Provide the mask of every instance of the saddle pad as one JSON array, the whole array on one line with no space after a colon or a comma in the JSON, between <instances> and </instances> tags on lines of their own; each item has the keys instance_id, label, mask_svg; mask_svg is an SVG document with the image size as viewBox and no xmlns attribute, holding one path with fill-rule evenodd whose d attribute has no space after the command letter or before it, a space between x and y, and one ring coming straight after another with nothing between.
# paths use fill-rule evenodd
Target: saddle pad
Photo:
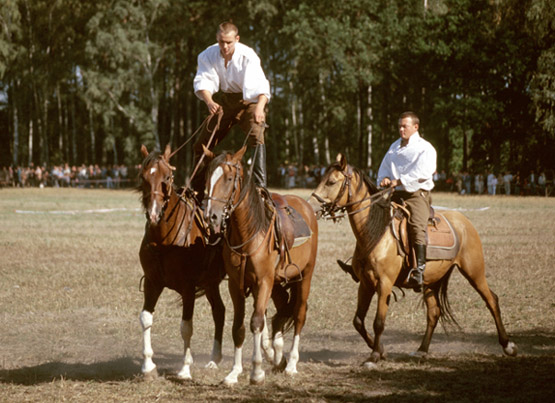
<instances>
[{"instance_id":1,"label":"saddle pad","mask_svg":"<svg viewBox=\"0 0 555 403\"><path fill-rule=\"evenodd\" d=\"M432 224L429 224L427 230L428 239L427 252L427 260L438 260L453 259L459 251L459 240L450 223L444 215L436 212Z\"/></svg>"}]
</instances>

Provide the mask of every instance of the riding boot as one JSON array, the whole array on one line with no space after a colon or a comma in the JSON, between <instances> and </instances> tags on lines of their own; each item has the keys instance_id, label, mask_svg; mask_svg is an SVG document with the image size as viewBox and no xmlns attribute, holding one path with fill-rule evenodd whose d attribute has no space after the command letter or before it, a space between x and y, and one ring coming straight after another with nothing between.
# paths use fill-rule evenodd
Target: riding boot
<instances>
[{"instance_id":1,"label":"riding boot","mask_svg":"<svg viewBox=\"0 0 555 403\"><path fill-rule=\"evenodd\" d=\"M253 175L255 184L257 187L266 189L267 184L266 165L266 151L265 144L259 144L255 146L255 157L253 169Z\"/></svg>"},{"instance_id":2,"label":"riding boot","mask_svg":"<svg viewBox=\"0 0 555 403\"><path fill-rule=\"evenodd\" d=\"M196 198L198 203L201 208L203 208L204 193L205 187L205 170L206 170L204 162L203 162L195 174L191 181L191 186L192 190L196 193ZM196 157L194 166L196 166L198 160Z\"/></svg>"},{"instance_id":3,"label":"riding boot","mask_svg":"<svg viewBox=\"0 0 555 403\"><path fill-rule=\"evenodd\" d=\"M426 265L426 245L420 244L416 244L414 247L415 253L416 255L417 267L411 270L409 274L408 285L413 288L415 292L421 292L423 283L423 275Z\"/></svg>"},{"instance_id":4,"label":"riding boot","mask_svg":"<svg viewBox=\"0 0 555 403\"><path fill-rule=\"evenodd\" d=\"M353 267L353 266L346 263L338 259L337 258L337 262L341 269L348 274L350 274L353 280L358 283L360 281L359 279L354 272Z\"/></svg>"}]
</instances>

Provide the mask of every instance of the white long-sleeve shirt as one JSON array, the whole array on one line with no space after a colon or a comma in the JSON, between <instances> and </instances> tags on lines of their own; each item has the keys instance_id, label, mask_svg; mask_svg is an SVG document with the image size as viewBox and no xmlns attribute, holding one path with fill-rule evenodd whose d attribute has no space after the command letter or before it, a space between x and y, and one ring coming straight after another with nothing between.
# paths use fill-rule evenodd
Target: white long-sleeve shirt
<instances>
[{"instance_id":1,"label":"white long-sleeve shirt","mask_svg":"<svg viewBox=\"0 0 555 403\"><path fill-rule=\"evenodd\" d=\"M209 47L199 54L198 59L198 66L196 75L194 79L194 90L198 97L197 91L206 90L213 94L220 90L227 93L243 93L243 100L248 102L257 103L259 95L265 95L270 101L270 86L261 66L261 61L253 49L237 41L231 60L226 69L224 59L221 55L219 45L215 44Z\"/></svg>"},{"instance_id":2,"label":"white long-sleeve shirt","mask_svg":"<svg viewBox=\"0 0 555 403\"><path fill-rule=\"evenodd\" d=\"M388 177L392 180L397 179L401 180L402 186L398 186L396 190L404 190L410 192L414 192L418 190L431 190L434 186L433 175L436 170L437 158L437 154L435 149L429 142L425 140L416 132L410 137L407 145L401 148L401 137L391 145L380 166L378 173L378 185L384 177Z\"/></svg>"}]
</instances>

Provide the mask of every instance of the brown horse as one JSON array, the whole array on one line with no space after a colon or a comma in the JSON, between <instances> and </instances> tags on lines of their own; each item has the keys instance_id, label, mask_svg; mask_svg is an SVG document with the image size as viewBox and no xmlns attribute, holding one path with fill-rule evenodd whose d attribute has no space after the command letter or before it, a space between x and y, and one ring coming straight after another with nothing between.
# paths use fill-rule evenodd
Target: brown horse
<instances>
[{"instance_id":1,"label":"brown horse","mask_svg":"<svg viewBox=\"0 0 555 403\"><path fill-rule=\"evenodd\" d=\"M381 338L384 328L387 310L393 286L406 287L406 280L409 268L405 263L405 259L398 252L398 243L391 227L392 209L389 196L392 191L380 191L362 171L347 164L346 158L339 153L336 163L329 166L319 185L313 193L311 203L333 217L339 211L345 211L348 216L352 230L356 238L356 247L352 261L354 274L360 281L358 292L358 304L353 324L372 351L371 357L366 361L367 366L371 366L382 358L384 354ZM435 328L439 318L454 320L449 308L447 297L448 280L455 266L480 295L485 302L493 317L497 328L499 341L505 353L514 357L517 353L516 345L510 341L502 322L497 296L490 289L486 280L484 262L481 241L475 228L465 216L455 211L445 211L443 215L453 228L460 243L460 247L454 258L446 260L428 260L424 276L424 287L423 296L427 309L427 328L422 342L415 355L426 355ZM378 297L377 310L373 326L375 335L374 340L366 330L364 322L372 297L376 292Z\"/></svg>"},{"instance_id":2,"label":"brown horse","mask_svg":"<svg viewBox=\"0 0 555 403\"><path fill-rule=\"evenodd\" d=\"M225 266L229 279L229 288L234 308L234 316L232 332L235 347L234 364L232 370L225 378L224 385L235 385L242 370L242 347L245 336L244 316L246 296L252 293L254 300L254 309L250 323L254 343L250 383L257 384L264 383L265 373L262 367L262 349L277 370L283 370L290 375L297 373L300 334L305 322L308 296L317 253L318 227L315 215L310 205L303 199L293 195L281 196L272 193L273 202L268 200L268 194L263 198L249 175L245 173L241 160L247 148L243 147L236 153L222 153L217 157L205 148L205 154L211 161L207 170L207 186L208 192L205 218L214 232L222 234ZM277 311L272 321L273 350L269 345L265 315L270 296L274 302ZM283 334L292 322L294 327L294 336L288 363L283 356ZM275 225L276 219L281 225Z\"/></svg>"},{"instance_id":3,"label":"brown horse","mask_svg":"<svg viewBox=\"0 0 555 403\"><path fill-rule=\"evenodd\" d=\"M222 339L225 314L225 309L219 290L219 284L225 275L220 247L207 246L205 239L206 232L201 212L192 196L185 194L179 195L173 184L173 167L169 164L170 150L169 145L163 154L156 152L149 153L143 144L141 151L144 158L140 174L140 184L138 189L142 194L142 204L146 213L147 221L139 255L144 274L144 303L140 318L143 331L143 347L144 361L141 369L145 377L157 376L156 365L152 362L151 331L154 309L162 290L166 287L174 290L181 295L183 306L181 332L184 343L184 354L183 365L177 376L182 379L191 379L191 368L193 361L190 346L190 342L193 332L192 321L195 299L200 295L205 294L211 306L215 329L211 359L207 366L215 369L222 358Z\"/></svg>"}]
</instances>

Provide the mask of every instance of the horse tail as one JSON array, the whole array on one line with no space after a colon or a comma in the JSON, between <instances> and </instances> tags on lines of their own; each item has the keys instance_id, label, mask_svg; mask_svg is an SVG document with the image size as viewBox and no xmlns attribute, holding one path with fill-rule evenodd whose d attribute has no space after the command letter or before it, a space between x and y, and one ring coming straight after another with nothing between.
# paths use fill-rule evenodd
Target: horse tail
<instances>
[{"instance_id":1,"label":"horse tail","mask_svg":"<svg viewBox=\"0 0 555 403\"><path fill-rule=\"evenodd\" d=\"M461 328L455 317L451 308L450 303L448 297L448 285L450 277L454 269L458 265L452 265L442 279L440 280L437 293L438 295L438 306L440 309L440 320L445 331L446 329L446 325L450 324L454 325L460 329Z\"/></svg>"},{"instance_id":2,"label":"horse tail","mask_svg":"<svg viewBox=\"0 0 555 403\"><path fill-rule=\"evenodd\" d=\"M298 288L294 286L293 287L294 283L288 283L284 285L276 285L285 289L289 294L287 302L278 307L276 306L277 310L275 314L272 318L272 327L275 329L281 329L282 333L285 334L293 328L294 322L294 309L299 295Z\"/></svg>"}]
</instances>

